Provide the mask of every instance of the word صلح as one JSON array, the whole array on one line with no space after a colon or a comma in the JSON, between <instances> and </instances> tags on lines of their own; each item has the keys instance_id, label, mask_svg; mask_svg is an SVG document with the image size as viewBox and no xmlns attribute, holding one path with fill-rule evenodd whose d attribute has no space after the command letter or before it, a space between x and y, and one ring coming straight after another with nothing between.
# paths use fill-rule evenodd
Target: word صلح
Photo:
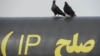
<instances>
[{"instance_id":1,"label":"word \u0635\u0644\u062d","mask_svg":"<svg viewBox=\"0 0 100 56\"><path fill-rule=\"evenodd\" d=\"M75 53L73 52L77 53L84 52L82 53L87 53L91 52L95 45L95 41L92 39L88 40L87 42L83 44L84 43L80 43L80 45L76 44L78 43L78 36L79 34L77 32L75 35L74 33L72 45L69 44L71 44L71 40L61 39L58 40L56 44L56 46L58 46L55 50L55 56L63 56L61 54L61 50L65 45L66 47L66 51L69 53Z\"/></svg>"}]
</instances>

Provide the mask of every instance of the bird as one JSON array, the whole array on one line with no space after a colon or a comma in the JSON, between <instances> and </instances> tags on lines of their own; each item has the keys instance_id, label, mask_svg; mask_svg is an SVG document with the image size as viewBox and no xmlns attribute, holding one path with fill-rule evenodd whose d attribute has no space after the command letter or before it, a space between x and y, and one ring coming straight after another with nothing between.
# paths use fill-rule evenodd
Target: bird
<instances>
[{"instance_id":1,"label":"bird","mask_svg":"<svg viewBox=\"0 0 100 56\"><path fill-rule=\"evenodd\" d=\"M53 1L51 9L55 16L58 15L59 16L60 15L65 16L64 12L56 5L56 1L54 0Z\"/></svg>"},{"instance_id":2,"label":"bird","mask_svg":"<svg viewBox=\"0 0 100 56\"><path fill-rule=\"evenodd\" d=\"M65 1L65 4L63 9L65 14L69 15L71 17L77 16L76 15L75 13L69 4Z\"/></svg>"}]
</instances>

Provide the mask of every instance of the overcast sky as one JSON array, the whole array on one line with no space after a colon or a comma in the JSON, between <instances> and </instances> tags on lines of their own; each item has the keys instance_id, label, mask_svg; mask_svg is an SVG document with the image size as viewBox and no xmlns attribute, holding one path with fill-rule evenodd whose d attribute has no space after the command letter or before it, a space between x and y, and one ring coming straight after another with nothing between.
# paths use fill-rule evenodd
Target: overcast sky
<instances>
[{"instance_id":1,"label":"overcast sky","mask_svg":"<svg viewBox=\"0 0 100 56\"><path fill-rule=\"evenodd\" d=\"M49 17L54 15L51 10L52 2L54 0L0 0L0 17ZM67 1L69 4L73 9L76 13L77 16L100 16L100 0L56 0L57 2L56 3L63 11L64 1Z\"/></svg>"}]
</instances>

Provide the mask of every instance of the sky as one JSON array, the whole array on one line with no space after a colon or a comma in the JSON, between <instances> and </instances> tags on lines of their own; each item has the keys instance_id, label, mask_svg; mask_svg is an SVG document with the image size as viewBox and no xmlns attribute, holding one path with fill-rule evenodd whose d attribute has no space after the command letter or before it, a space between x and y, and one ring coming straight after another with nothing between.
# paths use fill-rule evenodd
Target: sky
<instances>
[{"instance_id":1,"label":"sky","mask_svg":"<svg viewBox=\"0 0 100 56\"><path fill-rule=\"evenodd\" d=\"M0 0L0 17L49 17L54 16L53 12L51 11L52 1L54 0ZM56 0L57 7L58 5L60 9L63 10L64 4L65 1L67 1L70 6L72 7L75 12L77 16L100 16L100 0L61 0Z\"/></svg>"}]
</instances>

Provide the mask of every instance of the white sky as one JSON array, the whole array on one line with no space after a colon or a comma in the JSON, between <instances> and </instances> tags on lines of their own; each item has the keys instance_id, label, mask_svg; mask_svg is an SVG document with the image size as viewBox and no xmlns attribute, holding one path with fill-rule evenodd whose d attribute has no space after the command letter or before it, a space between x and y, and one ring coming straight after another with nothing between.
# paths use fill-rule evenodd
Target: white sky
<instances>
[{"instance_id":1,"label":"white sky","mask_svg":"<svg viewBox=\"0 0 100 56\"><path fill-rule=\"evenodd\" d=\"M54 15L51 10L52 2L54 0L0 0L0 17L49 17ZM64 1L67 1L76 13L77 16L100 16L100 0L56 0L57 2L56 3L63 11Z\"/></svg>"}]
</instances>

